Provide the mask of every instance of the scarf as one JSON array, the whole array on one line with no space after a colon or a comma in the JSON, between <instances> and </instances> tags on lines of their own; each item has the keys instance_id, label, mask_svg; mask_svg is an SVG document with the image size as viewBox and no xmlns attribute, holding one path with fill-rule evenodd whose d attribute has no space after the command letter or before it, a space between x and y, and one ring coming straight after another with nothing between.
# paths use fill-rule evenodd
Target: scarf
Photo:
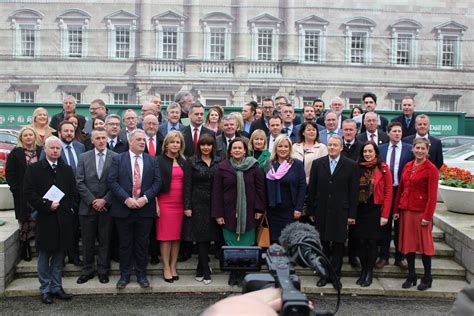
<instances>
[{"instance_id":1,"label":"scarf","mask_svg":"<svg viewBox=\"0 0 474 316\"><path fill-rule=\"evenodd\" d=\"M244 176L244 172L248 170L252 167L257 163L256 159L252 157L244 157L240 164L237 164L233 158L230 158L230 162L233 168L236 173L237 187L237 192L236 213L237 223L236 227L237 239L240 240L240 235L245 233L246 229L247 213L247 204L245 186Z\"/></svg>"},{"instance_id":2,"label":"scarf","mask_svg":"<svg viewBox=\"0 0 474 316\"><path fill-rule=\"evenodd\" d=\"M359 181L359 203L367 203L368 199L373 195L373 182L375 173L375 169L377 165L377 160L375 159L369 162L363 162L359 163L363 171L360 176Z\"/></svg>"},{"instance_id":3,"label":"scarf","mask_svg":"<svg viewBox=\"0 0 474 316\"><path fill-rule=\"evenodd\" d=\"M267 170L266 176L267 180L267 187L268 199L269 207L273 208L274 207L282 202L280 184L279 180L283 178L287 173L292 165L286 160L276 168L278 169L276 171L269 160L267 164Z\"/></svg>"},{"instance_id":4,"label":"scarf","mask_svg":"<svg viewBox=\"0 0 474 316\"><path fill-rule=\"evenodd\" d=\"M254 150L255 151L250 151L250 155L257 159L259 165L261 169L264 176L265 176L265 164L267 160L271 155L269 151L265 149L264 151L260 151Z\"/></svg>"}]
</instances>

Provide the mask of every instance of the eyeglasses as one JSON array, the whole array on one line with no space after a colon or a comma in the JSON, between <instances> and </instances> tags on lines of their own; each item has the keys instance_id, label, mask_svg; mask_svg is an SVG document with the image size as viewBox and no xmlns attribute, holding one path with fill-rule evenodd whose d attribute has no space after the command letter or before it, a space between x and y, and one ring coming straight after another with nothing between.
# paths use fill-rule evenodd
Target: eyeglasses
<instances>
[{"instance_id":1,"label":"eyeglasses","mask_svg":"<svg viewBox=\"0 0 474 316\"><path fill-rule=\"evenodd\" d=\"M120 123L107 123L107 125L114 126L120 126Z\"/></svg>"}]
</instances>

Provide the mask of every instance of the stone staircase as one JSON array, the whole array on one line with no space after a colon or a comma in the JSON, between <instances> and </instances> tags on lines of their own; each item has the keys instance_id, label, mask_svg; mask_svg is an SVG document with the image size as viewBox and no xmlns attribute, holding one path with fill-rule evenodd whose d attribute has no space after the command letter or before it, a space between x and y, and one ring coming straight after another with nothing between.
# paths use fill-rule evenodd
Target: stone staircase
<instances>
[{"instance_id":1,"label":"stone staircase","mask_svg":"<svg viewBox=\"0 0 474 316\"><path fill-rule=\"evenodd\" d=\"M402 289L401 285L406 277L406 272L393 265L393 261L382 269L376 269L374 281L370 287L362 288L355 284L359 271L346 263L343 265L342 293L353 295L367 295L454 298L460 290L469 284L466 281L466 270L454 261L454 250L444 242L444 233L435 227L433 231L436 253L432 263L433 286L430 290L422 292L415 289ZM151 286L147 289L141 289L133 278L125 290L117 290L115 286L119 275L119 264L112 261L110 283L101 285L96 277L84 284L77 284L76 281L82 269L71 264L66 265L63 272L63 286L67 292L83 295L98 294L137 293L189 292L204 293L241 292L240 288L227 286L228 275L219 270L219 262L212 257L211 264L213 271L212 277L213 281L209 286L194 280L194 275L197 264L196 254L193 258L183 263L178 263L178 272L180 276L180 280L172 284L166 283L161 278L161 264L148 266L149 279ZM15 278L8 286L5 291L5 296L28 296L37 295L39 285L36 275L37 256L30 262L21 261L16 265ZM297 267L296 271L301 280L302 291L306 293L337 293L330 285L322 288L315 286L318 279L309 269ZM417 258L416 262L417 272L421 275L423 270L421 260ZM393 243L391 249L392 254L394 250Z\"/></svg>"}]
</instances>

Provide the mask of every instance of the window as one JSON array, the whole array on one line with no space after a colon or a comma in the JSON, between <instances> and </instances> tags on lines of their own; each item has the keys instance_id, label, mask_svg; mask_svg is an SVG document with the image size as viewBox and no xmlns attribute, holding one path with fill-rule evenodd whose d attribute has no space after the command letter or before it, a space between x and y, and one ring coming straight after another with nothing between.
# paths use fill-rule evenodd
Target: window
<instances>
[{"instance_id":1,"label":"window","mask_svg":"<svg viewBox=\"0 0 474 316\"><path fill-rule=\"evenodd\" d=\"M325 40L324 34L329 23L328 21L314 15L312 15L296 21L299 30L298 34L299 40L299 62L316 63L320 63L324 61L325 47Z\"/></svg>"},{"instance_id":2,"label":"window","mask_svg":"<svg viewBox=\"0 0 474 316\"><path fill-rule=\"evenodd\" d=\"M113 93L113 103L116 104L129 104L129 97L128 93Z\"/></svg>"},{"instance_id":3,"label":"window","mask_svg":"<svg viewBox=\"0 0 474 316\"><path fill-rule=\"evenodd\" d=\"M279 32L280 26L283 21L280 19L267 13L264 13L248 21L251 27L251 45L252 60L257 61L278 61L279 41Z\"/></svg>"},{"instance_id":4,"label":"window","mask_svg":"<svg viewBox=\"0 0 474 316\"><path fill-rule=\"evenodd\" d=\"M80 9L70 9L65 11L57 17L59 21L58 25L60 30L61 50L61 56L68 58L81 58L86 56L87 50L87 33L89 26L90 14Z\"/></svg>"},{"instance_id":5,"label":"window","mask_svg":"<svg viewBox=\"0 0 474 316\"><path fill-rule=\"evenodd\" d=\"M361 98L355 98L351 97L350 99L349 97L348 104L350 110L351 108L351 111L354 107L358 106L361 106Z\"/></svg>"},{"instance_id":6,"label":"window","mask_svg":"<svg viewBox=\"0 0 474 316\"><path fill-rule=\"evenodd\" d=\"M178 32L176 27L163 27L163 34L162 38L163 38L162 44L163 58L166 59L177 59L178 37Z\"/></svg>"},{"instance_id":7,"label":"window","mask_svg":"<svg viewBox=\"0 0 474 316\"><path fill-rule=\"evenodd\" d=\"M231 59L231 54L232 26L235 19L234 17L223 12L212 12L207 14L201 19L203 32L203 40L204 38L203 47L204 59L207 61L222 61Z\"/></svg>"},{"instance_id":8,"label":"window","mask_svg":"<svg viewBox=\"0 0 474 316\"><path fill-rule=\"evenodd\" d=\"M210 60L224 60L225 58L226 33L226 29L224 28L211 28L210 35Z\"/></svg>"},{"instance_id":9,"label":"window","mask_svg":"<svg viewBox=\"0 0 474 316\"><path fill-rule=\"evenodd\" d=\"M156 58L163 59L174 60L183 58L184 30L184 23L187 17L179 13L172 10L167 11L152 18L155 29L156 51Z\"/></svg>"},{"instance_id":10,"label":"window","mask_svg":"<svg viewBox=\"0 0 474 316\"><path fill-rule=\"evenodd\" d=\"M82 25L69 25L68 28L68 56L71 57L82 57L83 45L83 34Z\"/></svg>"},{"instance_id":11,"label":"window","mask_svg":"<svg viewBox=\"0 0 474 316\"><path fill-rule=\"evenodd\" d=\"M108 38L108 54L110 59L130 59L135 57L135 42L136 24L139 17L134 14L124 10L120 10L105 17L107 22Z\"/></svg>"},{"instance_id":12,"label":"window","mask_svg":"<svg viewBox=\"0 0 474 316\"><path fill-rule=\"evenodd\" d=\"M443 99L442 98L439 102L439 111L455 112L456 104L455 100Z\"/></svg>"},{"instance_id":13,"label":"window","mask_svg":"<svg viewBox=\"0 0 474 316\"><path fill-rule=\"evenodd\" d=\"M25 58L35 58L40 56L40 32L42 20L44 16L42 13L31 9L19 9L11 14L9 18L11 22L11 28L13 31L13 56Z\"/></svg>"},{"instance_id":14,"label":"window","mask_svg":"<svg viewBox=\"0 0 474 316\"><path fill-rule=\"evenodd\" d=\"M171 105L174 101L174 94L160 94L161 99L162 103L163 106L167 106Z\"/></svg>"},{"instance_id":15,"label":"window","mask_svg":"<svg viewBox=\"0 0 474 316\"><path fill-rule=\"evenodd\" d=\"M402 106L401 105L402 99L394 99L394 101L393 110L400 111L402 110Z\"/></svg>"},{"instance_id":16,"label":"window","mask_svg":"<svg viewBox=\"0 0 474 316\"><path fill-rule=\"evenodd\" d=\"M19 102L24 103L34 103L35 101L35 92L31 91L20 91L19 94Z\"/></svg>"},{"instance_id":17,"label":"window","mask_svg":"<svg viewBox=\"0 0 474 316\"><path fill-rule=\"evenodd\" d=\"M262 29L258 31L258 55L257 60L262 61L268 61L272 60L272 44L273 30L266 29Z\"/></svg>"},{"instance_id":18,"label":"window","mask_svg":"<svg viewBox=\"0 0 474 316\"><path fill-rule=\"evenodd\" d=\"M417 38L423 25L412 19L401 19L391 25L392 44L391 63L397 66L412 66L417 64Z\"/></svg>"},{"instance_id":19,"label":"window","mask_svg":"<svg viewBox=\"0 0 474 316\"><path fill-rule=\"evenodd\" d=\"M22 25L20 26L21 38L21 56L26 57L34 57L35 55L35 32L34 25Z\"/></svg>"},{"instance_id":20,"label":"window","mask_svg":"<svg viewBox=\"0 0 474 316\"><path fill-rule=\"evenodd\" d=\"M367 34L363 32L354 32L351 37L351 63L357 63L362 64L366 62L366 58L367 38Z\"/></svg>"},{"instance_id":21,"label":"window","mask_svg":"<svg viewBox=\"0 0 474 316\"><path fill-rule=\"evenodd\" d=\"M361 17L355 17L343 23L345 29L346 45L345 59L347 64L353 64L357 65L364 64L370 64L372 60L371 43L371 35L375 26L375 22L367 18Z\"/></svg>"},{"instance_id":22,"label":"window","mask_svg":"<svg viewBox=\"0 0 474 316\"><path fill-rule=\"evenodd\" d=\"M73 96L76 100L76 102L77 104L82 103L82 93L80 92L65 92L65 95L69 95Z\"/></svg>"},{"instance_id":23,"label":"window","mask_svg":"<svg viewBox=\"0 0 474 316\"><path fill-rule=\"evenodd\" d=\"M412 63L411 57L412 51L412 35L410 34L399 34L397 40L397 50L396 63L399 65L407 65L411 63Z\"/></svg>"},{"instance_id":24,"label":"window","mask_svg":"<svg viewBox=\"0 0 474 316\"><path fill-rule=\"evenodd\" d=\"M318 31L311 31L307 30L306 32L305 30L304 41L304 60L307 62L319 62L320 58L320 32Z\"/></svg>"},{"instance_id":25,"label":"window","mask_svg":"<svg viewBox=\"0 0 474 316\"><path fill-rule=\"evenodd\" d=\"M130 56L130 28L126 26L117 26L115 30L115 57L118 58L129 58Z\"/></svg>"},{"instance_id":26,"label":"window","mask_svg":"<svg viewBox=\"0 0 474 316\"><path fill-rule=\"evenodd\" d=\"M445 67L451 67L455 66L456 56L457 52L456 48L457 44L457 38L452 36L445 36L447 37L443 37L442 44L442 66Z\"/></svg>"},{"instance_id":27,"label":"window","mask_svg":"<svg viewBox=\"0 0 474 316\"><path fill-rule=\"evenodd\" d=\"M433 29L435 29L437 33L438 54L438 67L443 68L462 68L461 50L462 52L462 41L465 30L466 31L467 27L456 22L452 21L437 26Z\"/></svg>"}]
</instances>

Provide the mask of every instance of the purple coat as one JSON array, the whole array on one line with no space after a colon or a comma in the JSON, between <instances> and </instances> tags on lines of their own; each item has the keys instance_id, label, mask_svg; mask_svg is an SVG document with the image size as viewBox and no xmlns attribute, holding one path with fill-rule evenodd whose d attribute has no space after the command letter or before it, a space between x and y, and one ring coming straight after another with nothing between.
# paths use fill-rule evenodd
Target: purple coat
<instances>
[{"instance_id":1,"label":"purple coat","mask_svg":"<svg viewBox=\"0 0 474 316\"><path fill-rule=\"evenodd\" d=\"M223 217L225 221L224 227L229 230L236 231L236 210L237 188L237 178L230 161L227 159L218 164L214 178L212 200L212 217L215 218ZM244 173L244 178L246 190L247 206L247 218L246 229L247 231L256 227L258 223L255 219L255 213L263 213L265 210L265 192L263 175L257 162L256 164Z\"/></svg>"}]
</instances>

